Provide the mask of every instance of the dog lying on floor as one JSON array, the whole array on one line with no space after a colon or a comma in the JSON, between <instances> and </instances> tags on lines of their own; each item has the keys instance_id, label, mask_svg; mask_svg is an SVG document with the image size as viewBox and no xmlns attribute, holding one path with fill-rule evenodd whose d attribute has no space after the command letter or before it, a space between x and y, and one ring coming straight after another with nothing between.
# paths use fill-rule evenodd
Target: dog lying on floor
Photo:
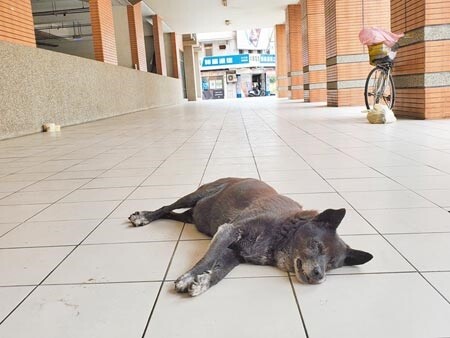
<instances>
[{"instance_id":1,"label":"dog lying on floor","mask_svg":"<svg viewBox=\"0 0 450 338\"><path fill-rule=\"evenodd\" d=\"M128 218L136 226L142 226L161 218L174 220L194 224L200 232L213 237L207 252L193 268L175 280L175 287L178 292L187 292L192 296L200 295L221 280L236 266L243 262L264 265L276 266L285 271L294 272L298 280L304 283L316 284L324 281L326 271L346 265L357 265L366 263L374 257L370 253L352 249L341 240L336 231L345 215L345 209L334 210L328 209L320 213L314 210L303 210L301 205L287 197L279 194L270 186L256 179L225 178L204 185L170 205L161 208L155 211L137 211ZM173 213L173 209L190 208L182 213Z\"/></svg>"}]
</instances>

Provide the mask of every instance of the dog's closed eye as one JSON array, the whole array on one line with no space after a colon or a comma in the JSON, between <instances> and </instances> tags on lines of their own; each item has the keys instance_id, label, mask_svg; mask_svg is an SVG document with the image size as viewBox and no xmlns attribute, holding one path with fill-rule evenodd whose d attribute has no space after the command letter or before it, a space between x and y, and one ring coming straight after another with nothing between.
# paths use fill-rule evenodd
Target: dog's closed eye
<instances>
[{"instance_id":1,"label":"dog's closed eye","mask_svg":"<svg viewBox=\"0 0 450 338\"><path fill-rule=\"evenodd\" d=\"M307 249L307 253L312 255L314 256L323 254L324 248L323 244L316 240L312 239L308 242Z\"/></svg>"}]
</instances>

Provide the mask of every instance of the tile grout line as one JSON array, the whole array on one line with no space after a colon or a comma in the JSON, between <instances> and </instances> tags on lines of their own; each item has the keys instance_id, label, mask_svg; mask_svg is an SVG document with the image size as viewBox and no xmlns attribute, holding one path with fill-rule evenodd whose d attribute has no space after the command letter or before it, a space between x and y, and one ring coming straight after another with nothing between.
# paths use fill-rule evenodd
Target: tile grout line
<instances>
[{"instance_id":1,"label":"tile grout line","mask_svg":"<svg viewBox=\"0 0 450 338\"><path fill-rule=\"evenodd\" d=\"M30 217L16 225L16 226L0 236L0 238L19 227L40 213L54 205L74 192L78 190L82 190L82 188L106 172L113 169L119 165L125 162L136 154L145 149L149 147L149 146L143 146L138 149L129 156L120 161L110 169L101 169L103 172L95 177L87 180L87 182L76 188L52 203L51 202L48 206L34 214ZM125 144L131 140L126 140L121 143L107 149L101 152L70 166L52 174L50 177L64 172L68 169L81 163L85 161L94 159L97 157ZM188 138L174 151L165 158L156 168L152 168L153 170L150 174L145 177L141 184L137 185L133 191L122 200L122 203L128 197L148 178L174 153L186 143L203 125L207 121L204 121L200 127L196 129L193 135ZM22 188L15 192L11 194L11 195L24 189L32 185L47 180L45 178L34 182L34 183ZM106 140L100 140L81 149L84 149L91 147L93 145L104 142ZM152 143L152 145L168 137L168 133L164 136L161 136L159 140ZM70 154L80 150L78 149L65 154L64 156ZM124 132L117 136L126 135L128 133ZM122 204L120 203L114 210ZM43 162L44 163L52 160L48 160ZM47 203L39 203L42 204L49 204ZM78 203L77 201L72 203ZM10 195L3 197L4 198ZM134 138L137 139L138 137Z\"/></svg>"},{"instance_id":2,"label":"tile grout line","mask_svg":"<svg viewBox=\"0 0 450 338\"><path fill-rule=\"evenodd\" d=\"M157 294L153 302L153 304L150 312L143 332L141 336L143 338L145 338L146 333L150 324L154 312L161 293L167 278L168 273L169 271L176 252L180 241L180 239L183 233L186 223L184 223L179 235L179 237L176 243L167 267L164 276Z\"/></svg>"},{"instance_id":3,"label":"tile grout line","mask_svg":"<svg viewBox=\"0 0 450 338\"><path fill-rule=\"evenodd\" d=\"M221 122L221 127L219 130L213 146L210 153L206 163L205 165L205 169L204 169L198 185L199 187L203 182L203 180L205 176L207 170L215 149L216 149L217 144L224 127L225 121L228 115L229 109L229 105L223 117L222 124Z\"/></svg>"},{"instance_id":4,"label":"tile grout line","mask_svg":"<svg viewBox=\"0 0 450 338\"><path fill-rule=\"evenodd\" d=\"M82 243L85 239L89 237L92 232L96 230L108 217L110 215L121 205L126 198L125 198L107 215L97 225L92 231L87 234L84 239L69 252L50 272L42 279L40 283L33 288L18 304L9 312L7 316L3 318L0 322L0 326L25 302L28 298L39 286L43 285L44 281L58 268ZM206 122L205 120L200 127L196 129L196 131L189 137L173 152L158 166L158 168L174 153L180 148L192 137L197 133ZM142 181L143 182L154 173L157 169L157 168ZM138 185L127 197L133 193L139 186ZM42 210L36 214L31 217L33 217L39 213L44 210ZM25 222L21 222L17 227L24 223ZM93 180L92 178L89 182Z\"/></svg>"},{"instance_id":5,"label":"tile grout line","mask_svg":"<svg viewBox=\"0 0 450 338\"><path fill-rule=\"evenodd\" d=\"M87 283L81 282L53 283L49 283L40 285L40 287L55 286L68 286L72 285L81 286L97 285L120 284L154 283L171 282L175 281L176 279L167 278L165 279L141 280L120 281L104 282L91 282ZM328 277L335 277L356 276L379 275L396 275L405 274L418 275L417 271L409 270L411 271L387 271L383 272L347 273L337 273L327 274ZM225 277L224 280L256 279L264 279L269 278L273 279L277 278L284 279L289 277L287 274L286 276L280 275L258 275L256 276L245 276L229 277ZM32 287L39 286L35 284L19 284L17 285L0 285L0 288ZM432 270L428 271L422 271L427 274L432 273L450 273L450 270ZM291 282L295 284L295 281Z\"/></svg>"},{"instance_id":6,"label":"tile grout line","mask_svg":"<svg viewBox=\"0 0 450 338\"><path fill-rule=\"evenodd\" d=\"M17 190L6 196L0 198L0 200L14 194L15 193L20 192L30 186L40 182L48 179L48 178L56 175L62 173L68 169L77 165L87 160L90 160L115 148L113 147L109 149L87 158L81 159L56 159L62 156L66 156L75 152L80 151L80 149L76 149L68 152L62 155L59 155L51 159L37 163L42 164L54 161L80 161L69 166L59 171L49 173L50 175L36 181L31 184L21 188L21 189ZM26 173L22 173L23 170L30 168L38 164L34 164L19 170L20 171L13 172L5 176L12 176L15 174L28 174ZM100 140L97 142L92 143L81 149L87 149L95 145L105 141L106 140ZM37 154L44 153L49 150L43 150ZM117 136L126 135L126 132L122 132L122 133ZM41 173L45 174L48 172L43 172ZM116 147L122 145L122 144L116 146ZM35 173L40 173L39 171Z\"/></svg>"},{"instance_id":7,"label":"tile grout line","mask_svg":"<svg viewBox=\"0 0 450 338\"><path fill-rule=\"evenodd\" d=\"M249 136L248 131L245 120L243 116L241 106L239 110L239 111L244 128L247 140L252 154L253 159L256 169L259 179L260 180L261 180L261 176L256 159L254 152L253 147L250 140Z\"/></svg>"},{"instance_id":8,"label":"tile grout line","mask_svg":"<svg viewBox=\"0 0 450 338\"><path fill-rule=\"evenodd\" d=\"M389 244L405 261L413 267L416 271L449 305L450 303L450 299L447 299L433 284L429 282L421 272L417 269L415 265L410 262L385 236L368 220L358 211L360 210L355 209L353 205L333 187L332 187L340 197L350 205L369 225ZM276 132L275 132L271 126L267 124L267 122L263 120L276 135L282 140L306 162L309 166L310 164L294 149ZM294 125L298 129L309 134L315 138L317 137L309 133ZM315 169L311 166L312 169L323 179L322 175ZM327 144L334 148L340 151L340 150L329 144ZM292 124L289 120L288 123Z\"/></svg>"},{"instance_id":9,"label":"tile grout line","mask_svg":"<svg viewBox=\"0 0 450 338\"><path fill-rule=\"evenodd\" d=\"M0 236L0 239L8 233L20 227L20 226L39 214L57 203L79 189L88 184L94 180L99 176L103 174L110 169L106 169L99 175L93 178L87 179L87 182L76 188L72 190L58 199L52 203L48 204L49 203L39 203L42 204L48 205L48 206L40 210L36 213L31 216L18 224L16 226ZM115 148L113 147L109 149L99 153L82 161L78 163L61 170L51 175L52 176L61 173L65 172L67 169L77 165L83 162L83 161L90 160ZM15 192L10 195L4 197L4 198L12 195L19 192L28 187L35 184L46 180L46 178L39 180L34 183L22 188ZM131 155L117 164L121 163L134 155L141 150L141 149ZM126 141L116 146L116 147L126 143ZM103 141L100 141L93 144L96 144ZM73 151L68 153L69 154L78 150ZM34 204L26 204L29 205L36 205ZM85 147L88 148L89 146Z\"/></svg>"},{"instance_id":10,"label":"tile grout line","mask_svg":"<svg viewBox=\"0 0 450 338\"><path fill-rule=\"evenodd\" d=\"M319 138L310 132L303 129L298 126L289 120L279 115L274 113L267 109L268 112L281 118L294 127L298 129L316 139L326 144L334 149L339 152L361 163L366 167L371 169L379 173L385 178L398 184L405 188L405 190L409 191L422 198L433 204L437 207L445 210L444 207L439 206L438 204L420 194L414 190L397 181L398 177L391 177L386 175L377 169L371 166L366 164L359 159L352 155L345 152L339 148L336 147L332 144ZM391 151L387 150L387 151L400 156L408 160L412 160L410 158L403 156ZM309 164L301 155L286 142L287 145L293 150ZM315 171L328 183L328 180L323 177L317 170L313 169ZM332 186L341 197L342 197L339 191ZM436 169L442 172L445 174L442 170ZM385 150L385 149L380 147L380 149ZM435 190L433 189L425 189L428 190ZM349 136L344 133L341 134ZM419 165L421 163L416 161ZM366 192L371 192L370 190ZM423 164L420 165L423 166Z\"/></svg>"},{"instance_id":11,"label":"tile grout line","mask_svg":"<svg viewBox=\"0 0 450 338\"><path fill-rule=\"evenodd\" d=\"M302 324L302 326L306 336L306 338L309 338L309 334L306 326L306 322L303 315L301 308L294 285L293 284L292 277L290 273L288 273L287 272L289 281L294 298L300 317Z\"/></svg>"},{"instance_id":12,"label":"tile grout line","mask_svg":"<svg viewBox=\"0 0 450 338\"><path fill-rule=\"evenodd\" d=\"M70 247L79 245L80 246L101 246L114 245L156 243L166 243L175 242L178 240L172 239L162 239L160 240L149 240L133 241L111 242L91 242L78 244L74 243L68 244L46 245L23 246L19 246L1 247L0 245L0 250L33 249L42 248L51 248ZM427 235L446 234L450 234L450 231L437 231L433 232L425 232L387 233L383 232L377 233L351 233L339 234L340 237L361 237L376 236L380 236L380 234L390 236L418 235ZM188 238L179 240L182 242L210 241L210 238ZM99 222L103 223L104 220Z\"/></svg>"}]
</instances>

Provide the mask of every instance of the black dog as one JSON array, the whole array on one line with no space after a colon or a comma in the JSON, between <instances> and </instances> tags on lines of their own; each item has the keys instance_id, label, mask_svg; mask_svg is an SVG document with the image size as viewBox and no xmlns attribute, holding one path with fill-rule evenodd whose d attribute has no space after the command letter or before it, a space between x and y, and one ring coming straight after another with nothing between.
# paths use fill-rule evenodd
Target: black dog
<instances>
[{"instance_id":1,"label":"black dog","mask_svg":"<svg viewBox=\"0 0 450 338\"><path fill-rule=\"evenodd\" d=\"M285 271L294 272L298 280L305 283L315 284L324 282L326 271L346 265L364 264L374 257L370 253L352 249L341 240L335 230L345 216L345 209L334 210L328 209L321 213L314 210L303 210L301 205L287 197L279 194L272 188L263 182L255 179L225 178L202 186L194 192L169 205L152 212L146 211L137 211L128 218L136 226L141 226L161 218L170 219L195 224L199 231L213 237L209 249L203 258L190 270L176 280L175 287L178 292L188 292L192 297L201 294L224 278L234 267L243 262L276 266ZM179 208L191 208L183 213L175 213L171 211Z\"/></svg>"}]
</instances>

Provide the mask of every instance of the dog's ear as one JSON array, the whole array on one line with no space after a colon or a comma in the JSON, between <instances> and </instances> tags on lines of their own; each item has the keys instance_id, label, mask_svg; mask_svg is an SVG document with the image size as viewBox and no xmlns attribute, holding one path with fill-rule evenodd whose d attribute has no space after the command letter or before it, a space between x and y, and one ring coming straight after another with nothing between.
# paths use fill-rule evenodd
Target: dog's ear
<instances>
[{"instance_id":1,"label":"dog's ear","mask_svg":"<svg viewBox=\"0 0 450 338\"><path fill-rule=\"evenodd\" d=\"M365 263L371 260L374 256L369 253L364 251L348 248L346 253L346 257L344 261L344 265L360 265Z\"/></svg>"},{"instance_id":2,"label":"dog's ear","mask_svg":"<svg viewBox=\"0 0 450 338\"><path fill-rule=\"evenodd\" d=\"M346 213L346 208L341 208L343 209L328 209L324 211L315 217L314 220L316 221L325 223L328 226L335 230L339 225L343 219Z\"/></svg>"}]
</instances>

